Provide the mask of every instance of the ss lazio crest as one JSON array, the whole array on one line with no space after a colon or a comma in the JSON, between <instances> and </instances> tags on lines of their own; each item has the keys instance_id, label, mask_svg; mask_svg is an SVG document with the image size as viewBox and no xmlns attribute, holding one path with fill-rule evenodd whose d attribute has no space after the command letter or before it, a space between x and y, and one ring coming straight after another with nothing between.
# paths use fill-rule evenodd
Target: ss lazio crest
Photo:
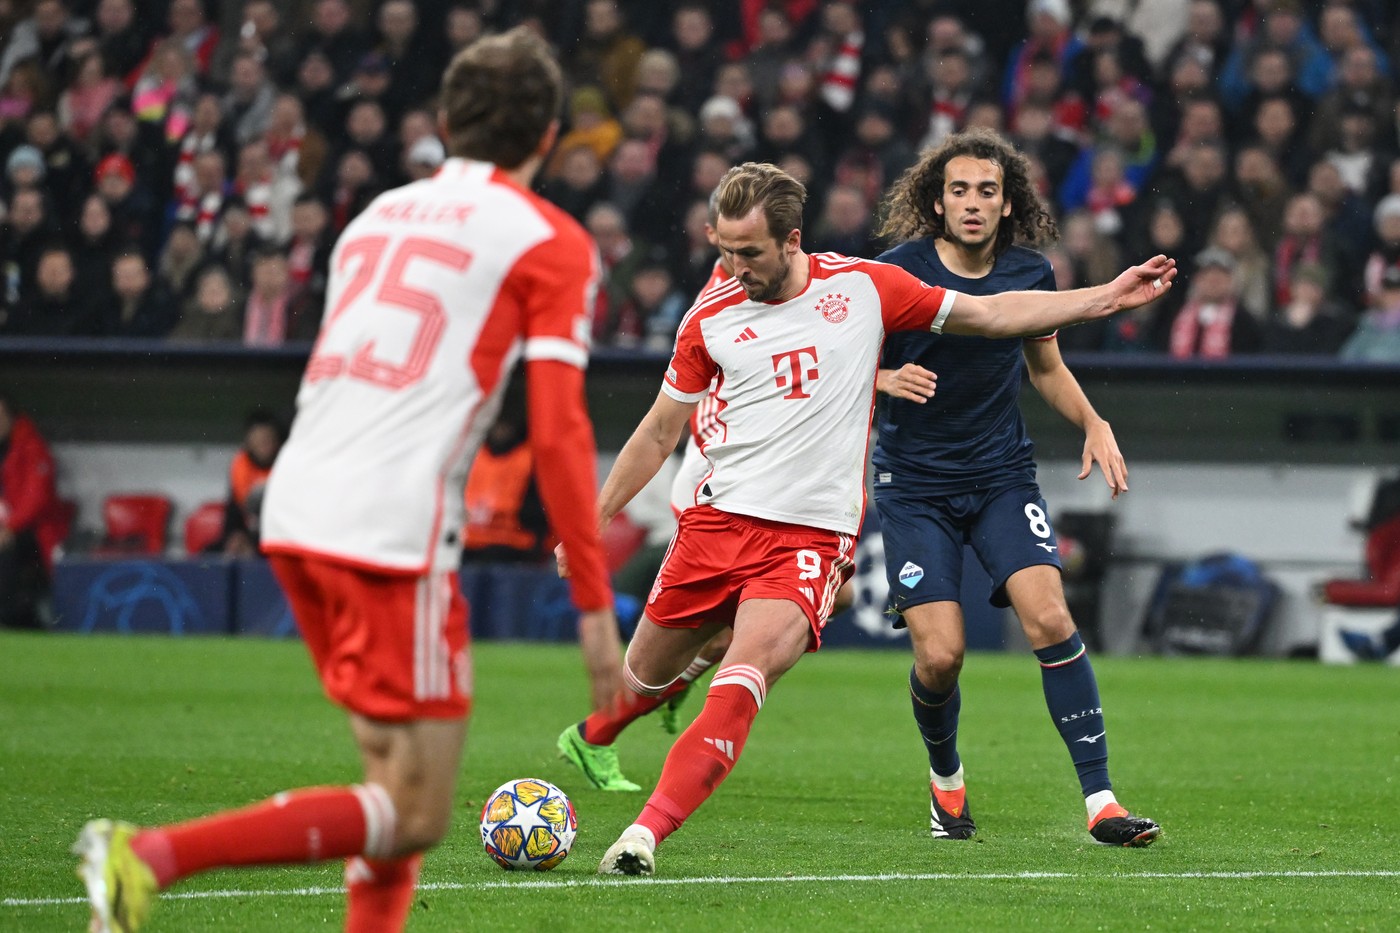
<instances>
[{"instance_id":1,"label":"ss lazio crest","mask_svg":"<svg viewBox=\"0 0 1400 933\"><path fill-rule=\"evenodd\" d=\"M826 321L830 323L837 324L845 320L848 316L850 299L838 293L824 296L818 300L816 307Z\"/></svg>"}]
</instances>

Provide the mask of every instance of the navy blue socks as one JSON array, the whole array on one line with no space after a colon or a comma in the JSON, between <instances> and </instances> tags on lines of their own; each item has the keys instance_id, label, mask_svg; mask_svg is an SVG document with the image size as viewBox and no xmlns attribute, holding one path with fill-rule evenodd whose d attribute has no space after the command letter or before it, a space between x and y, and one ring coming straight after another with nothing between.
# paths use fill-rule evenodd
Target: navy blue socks
<instances>
[{"instance_id":1,"label":"navy blue socks","mask_svg":"<svg viewBox=\"0 0 1400 933\"><path fill-rule=\"evenodd\" d=\"M961 701L960 689L956 684L950 693L942 694L930 690L921 684L912 666L909 677L910 691L915 719L928 752L930 764L934 773L943 776L951 776L957 773L961 763L956 746L956 737Z\"/></svg>"},{"instance_id":2,"label":"navy blue socks","mask_svg":"<svg viewBox=\"0 0 1400 933\"><path fill-rule=\"evenodd\" d=\"M1085 796L1111 789L1107 766L1108 750L1100 698L1095 676L1079 633L1075 632L1068 640L1034 651L1041 667L1043 689L1049 712L1070 753Z\"/></svg>"}]
</instances>

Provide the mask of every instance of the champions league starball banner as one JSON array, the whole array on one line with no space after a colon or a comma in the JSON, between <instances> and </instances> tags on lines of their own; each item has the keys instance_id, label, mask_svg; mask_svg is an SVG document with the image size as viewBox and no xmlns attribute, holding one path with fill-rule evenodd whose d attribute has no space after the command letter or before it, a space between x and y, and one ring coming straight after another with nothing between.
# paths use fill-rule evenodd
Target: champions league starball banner
<instances>
[{"instance_id":1,"label":"champions league starball banner","mask_svg":"<svg viewBox=\"0 0 1400 933\"><path fill-rule=\"evenodd\" d=\"M63 631L193 635L249 635L267 637L294 637L297 633L288 605L265 560L210 558L178 560L65 560L56 565L54 581L55 628ZM472 635L477 640L573 641L576 637L576 614L569 601L567 583L559 578L551 565L469 564L460 571L461 588L469 604ZM824 646L908 647L908 632L894 627L894 617L887 613L888 597L883 542L873 508L857 545L852 608L831 618L823 632ZM992 583L969 548L965 552L962 600L969 649L1003 648L1003 612L987 603ZM645 594L618 593L617 612L625 635L630 635L642 610ZM908 566L898 572L913 579L922 569Z\"/></svg>"}]
</instances>

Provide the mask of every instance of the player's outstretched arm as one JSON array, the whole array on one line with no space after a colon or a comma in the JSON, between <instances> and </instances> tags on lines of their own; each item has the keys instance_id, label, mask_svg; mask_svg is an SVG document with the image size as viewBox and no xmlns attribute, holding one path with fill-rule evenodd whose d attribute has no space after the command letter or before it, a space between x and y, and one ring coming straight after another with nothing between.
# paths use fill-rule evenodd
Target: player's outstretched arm
<instances>
[{"instance_id":1,"label":"player's outstretched arm","mask_svg":"<svg viewBox=\"0 0 1400 933\"><path fill-rule=\"evenodd\" d=\"M906 363L897 370L881 369L877 371L876 388L878 392L894 397L922 404L935 395L937 378L935 373L913 363Z\"/></svg>"},{"instance_id":2,"label":"player's outstretched arm","mask_svg":"<svg viewBox=\"0 0 1400 933\"><path fill-rule=\"evenodd\" d=\"M1171 287L1177 271L1174 259L1159 254L1144 263L1130 268L1107 284L1061 292L1031 291L1012 291L990 296L975 296L959 293L942 328L943 332L998 337L1024 336L1044 333L1142 306L1164 295Z\"/></svg>"},{"instance_id":3,"label":"player's outstretched arm","mask_svg":"<svg viewBox=\"0 0 1400 933\"><path fill-rule=\"evenodd\" d=\"M1023 347L1030 382L1053 409L1086 433L1079 480L1089 477L1093 463L1097 462L1114 499L1127 490L1128 470L1109 423L1097 414L1074 375L1064 363L1056 339L1026 341Z\"/></svg>"}]
</instances>

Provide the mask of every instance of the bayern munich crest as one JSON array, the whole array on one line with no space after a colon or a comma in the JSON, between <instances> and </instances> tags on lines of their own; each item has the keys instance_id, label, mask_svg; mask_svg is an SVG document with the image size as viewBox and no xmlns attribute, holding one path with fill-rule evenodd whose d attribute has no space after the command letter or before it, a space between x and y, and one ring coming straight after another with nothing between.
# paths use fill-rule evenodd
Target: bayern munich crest
<instances>
[{"instance_id":1,"label":"bayern munich crest","mask_svg":"<svg viewBox=\"0 0 1400 933\"><path fill-rule=\"evenodd\" d=\"M849 312L849 298L840 294L830 294L819 299L816 306L826 321L835 324L840 323L845 320Z\"/></svg>"}]
</instances>

